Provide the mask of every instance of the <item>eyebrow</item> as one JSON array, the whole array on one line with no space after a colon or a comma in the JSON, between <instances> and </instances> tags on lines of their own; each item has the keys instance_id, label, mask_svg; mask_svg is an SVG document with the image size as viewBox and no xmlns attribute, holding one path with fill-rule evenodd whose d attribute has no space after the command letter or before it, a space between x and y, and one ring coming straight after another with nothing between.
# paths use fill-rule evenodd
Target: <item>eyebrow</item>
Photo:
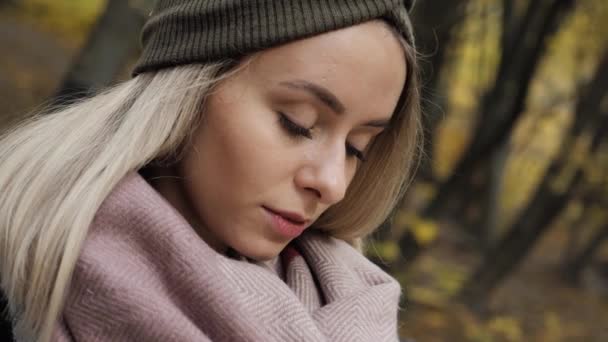
<instances>
[{"instance_id":1,"label":"eyebrow","mask_svg":"<svg viewBox=\"0 0 608 342\"><path fill-rule=\"evenodd\" d=\"M345 111L345 107L339 99L331 92L327 89L319 85L303 80L296 80L292 81L284 81L279 84L292 89L301 90L305 90L331 109L337 114L343 114Z\"/></svg>"},{"instance_id":2,"label":"eyebrow","mask_svg":"<svg viewBox=\"0 0 608 342\"><path fill-rule=\"evenodd\" d=\"M341 101L330 91L326 88L317 84L303 80L295 80L293 81L285 81L280 83L280 85L293 89L306 91L315 97L321 102L331 109L335 113L339 115L343 114L345 111L345 107ZM382 120L372 120L362 125L366 126L383 128L389 125L389 120L380 119Z\"/></svg>"}]
</instances>

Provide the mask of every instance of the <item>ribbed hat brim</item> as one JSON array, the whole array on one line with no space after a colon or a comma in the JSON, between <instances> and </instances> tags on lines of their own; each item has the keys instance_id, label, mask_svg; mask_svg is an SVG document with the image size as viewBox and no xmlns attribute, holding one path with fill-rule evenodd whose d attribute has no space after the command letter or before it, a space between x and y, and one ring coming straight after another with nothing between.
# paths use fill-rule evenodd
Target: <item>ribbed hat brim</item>
<instances>
[{"instance_id":1,"label":"ribbed hat brim","mask_svg":"<svg viewBox=\"0 0 608 342\"><path fill-rule=\"evenodd\" d=\"M210 62L227 58L237 58L267 48L375 19L381 18L386 20L396 27L409 43L413 45L414 41L408 12L414 1L392 0L281 0L249 0L245 1L229 0L160 0L142 31L142 54L133 72L133 76L143 72L182 64Z\"/></svg>"}]
</instances>

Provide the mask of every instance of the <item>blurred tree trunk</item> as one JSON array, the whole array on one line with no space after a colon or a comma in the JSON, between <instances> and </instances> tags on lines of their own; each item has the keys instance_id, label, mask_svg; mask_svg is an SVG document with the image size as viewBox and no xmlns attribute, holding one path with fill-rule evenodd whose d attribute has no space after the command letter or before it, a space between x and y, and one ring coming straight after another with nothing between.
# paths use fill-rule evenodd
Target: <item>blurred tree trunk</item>
<instances>
[{"instance_id":1,"label":"blurred tree trunk","mask_svg":"<svg viewBox=\"0 0 608 342\"><path fill-rule=\"evenodd\" d=\"M505 163L508 158L510 149L510 143L506 138L496 150L493 156L489 158L487 165L478 166L476 172L480 173L477 178L479 183L474 190L467 192L472 194L472 198L464 200L467 205L476 209L471 220L463 222L465 228L478 243L483 250L487 249L491 244L494 239L498 222L501 188ZM515 3L511 0L502 0L501 26L502 30L500 38L501 46L501 54L506 50L515 33L517 18L515 14Z\"/></svg>"},{"instance_id":2,"label":"blurred tree trunk","mask_svg":"<svg viewBox=\"0 0 608 342\"><path fill-rule=\"evenodd\" d=\"M594 223L607 218L603 214L608 206L608 202L604 200L608 183L608 177L604 176L599 178L589 177L587 181L580 191L582 194L580 197L580 205L583 209L581 214L570 228L567 244L564 249L564 253L562 271L562 277L565 281L574 286L578 285L581 272L584 268L592 259L596 251L600 246L602 241L608 238L608 223L603 223L599 226ZM597 158L590 162L595 171L605 175L608 170L608 166L601 159L601 154L607 151L600 151L596 154ZM596 232L591 238L585 241L583 237L585 230L591 230Z\"/></svg>"},{"instance_id":3,"label":"blurred tree trunk","mask_svg":"<svg viewBox=\"0 0 608 342\"><path fill-rule=\"evenodd\" d=\"M576 107L576 118L558 156L551 164L526 209L521 212L512 227L484 259L482 263L465 283L458 297L472 308L482 308L491 291L521 262L550 225L553 220L565 207L582 178L583 172L580 158L597 149L608 130L608 109L604 104L608 97L608 52L603 58L593 79L582 92Z\"/></svg>"},{"instance_id":4,"label":"blurred tree trunk","mask_svg":"<svg viewBox=\"0 0 608 342\"><path fill-rule=\"evenodd\" d=\"M562 268L565 268L575 257L582 241L583 231L589 226L591 226L590 221L590 217L594 209L588 202L585 195L581 196L576 192L582 192L576 190L571 202L581 201L581 212L579 216L570 223L568 225L568 234L562 255ZM582 200L578 198L582 196Z\"/></svg>"},{"instance_id":5,"label":"blurred tree trunk","mask_svg":"<svg viewBox=\"0 0 608 342\"><path fill-rule=\"evenodd\" d=\"M515 24L516 23L515 6L513 0L501 0L502 6L501 25L502 29L501 36L501 49L503 52L510 40L514 39L513 35L516 27Z\"/></svg>"},{"instance_id":6,"label":"blurred tree trunk","mask_svg":"<svg viewBox=\"0 0 608 342\"><path fill-rule=\"evenodd\" d=\"M479 206L479 218L471 224L471 230L478 240L481 246L484 250L491 246L497 235L499 221L500 207L500 196L502 193L502 182L504 177L505 165L509 155L510 147L508 142L505 142L496 152L490 163L487 177L488 181L485 187L482 188L480 192L482 195L481 200L473 204Z\"/></svg>"},{"instance_id":7,"label":"blurred tree trunk","mask_svg":"<svg viewBox=\"0 0 608 342\"><path fill-rule=\"evenodd\" d=\"M504 143L517 119L523 110L529 87L536 68L545 50L548 38L557 30L563 18L572 7L575 0L535 0L529 2L525 15L506 43L506 47L502 52L498 71L494 84L483 98L478 113L478 123L472 140L463 158L458 162L451 175L440 187L437 194L423 211L422 216L436 218L450 206L451 202L456 202L462 209L465 204L458 195L470 193L469 185L477 167L499 146ZM410 257L410 262L423 248L411 244L415 239L409 230L401 238L399 245L417 251L415 255ZM463 212L460 208L457 212Z\"/></svg>"},{"instance_id":8,"label":"blurred tree trunk","mask_svg":"<svg viewBox=\"0 0 608 342\"><path fill-rule=\"evenodd\" d=\"M425 211L425 216L434 217L446 206L451 197L463 190L462 186L467 184L467 176L471 174L480 160L487 158L509 135L512 127L523 110L529 87L537 66L546 49L548 38L556 31L564 16L571 9L574 0L537 0L530 1L526 14L521 23L506 44L506 48L502 51L500 64L494 85L484 96L478 112L478 121L473 138L463 158L459 161L448 180L441 187L438 194Z\"/></svg>"},{"instance_id":9,"label":"blurred tree trunk","mask_svg":"<svg viewBox=\"0 0 608 342\"><path fill-rule=\"evenodd\" d=\"M580 275L585 266L589 264L597 251L604 241L608 240L608 225L603 225L589 241L587 245L582 249L580 253L573 258L565 267L562 274L564 279L569 283L573 285L577 285L580 279Z\"/></svg>"},{"instance_id":10,"label":"blurred tree trunk","mask_svg":"<svg viewBox=\"0 0 608 342\"><path fill-rule=\"evenodd\" d=\"M436 0L434 1L421 1L416 3L412 17L416 39L416 47L420 53L429 58L422 58L420 62L424 99L422 104L423 120L423 125L425 133L424 148L426 155L421 166L418 178L424 181L435 181L432 164L433 140L437 126L445 112L445 90L439 88L441 72L446 64L446 52L452 43L458 28L464 20L466 7L468 0Z\"/></svg>"},{"instance_id":11,"label":"blurred tree trunk","mask_svg":"<svg viewBox=\"0 0 608 342\"><path fill-rule=\"evenodd\" d=\"M124 65L130 56L136 52L139 45L138 40L140 30L146 18L141 10L131 6L129 1L119 0L109 0L103 13L92 30L87 41L74 61L55 96L55 104L67 103L87 95L96 89L101 88L110 84L118 72Z\"/></svg>"}]
</instances>

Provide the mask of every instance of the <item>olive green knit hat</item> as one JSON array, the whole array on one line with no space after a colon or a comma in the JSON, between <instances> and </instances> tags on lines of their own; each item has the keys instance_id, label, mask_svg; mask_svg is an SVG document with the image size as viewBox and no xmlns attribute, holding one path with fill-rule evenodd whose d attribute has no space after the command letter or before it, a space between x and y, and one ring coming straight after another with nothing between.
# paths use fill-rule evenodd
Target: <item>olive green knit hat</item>
<instances>
[{"instance_id":1,"label":"olive green knit hat","mask_svg":"<svg viewBox=\"0 0 608 342\"><path fill-rule=\"evenodd\" d=\"M225 58L237 58L264 49L299 39L350 26L374 19L384 19L395 27L412 46L414 42L411 24L408 14L415 0L164 0L158 0L156 5L142 31L143 52L133 71L133 76L143 72L179 65L192 63L209 62Z\"/></svg>"}]
</instances>

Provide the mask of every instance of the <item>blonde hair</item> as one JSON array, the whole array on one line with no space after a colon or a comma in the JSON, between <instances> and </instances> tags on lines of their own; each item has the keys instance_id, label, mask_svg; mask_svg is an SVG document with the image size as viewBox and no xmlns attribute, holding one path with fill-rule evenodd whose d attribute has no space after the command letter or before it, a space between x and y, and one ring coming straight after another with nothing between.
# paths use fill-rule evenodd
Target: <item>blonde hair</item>
<instances>
[{"instance_id":1,"label":"blonde hair","mask_svg":"<svg viewBox=\"0 0 608 342\"><path fill-rule=\"evenodd\" d=\"M204 101L215 84L230 75L229 70L237 71L231 61L205 65L193 64L145 73L85 100L50 112L33 116L0 137L0 187L3 191L0 200L0 284L8 300L9 315L14 318L14 334L19 341L49 341L61 312L71 276L90 225L101 203L120 180L129 172L142 169L154 161L177 156L200 121ZM343 201L330 209L319 219L317 227L360 248L360 241L384 220L396 204L408 179L417 144L418 128L418 93L413 55L408 57L408 80L398 109L392 119L391 127L376 140L370 152L369 160L355 177ZM412 54L414 49L408 48L405 52Z\"/></svg>"},{"instance_id":2,"label":"blonde hair","mask_svg":"<svg viewBox=\"0 0 608 342\"><path fill-rule=\"evenodd\" d=\"M200 117L202 102L209 88L218 80L226 62L203 66L189 65L143 74L84 101L50 113L33 116L0 138L0 187L3 191L0 203L0 270L1 284L8 301L9 315L14 318L14 334L19 341L48 341L60 312L70 277L78 257L81 246L98 207L113 188L128 172L139 169L157 157L173 154L190 133Z\"/></svg>"}]
</instances>

